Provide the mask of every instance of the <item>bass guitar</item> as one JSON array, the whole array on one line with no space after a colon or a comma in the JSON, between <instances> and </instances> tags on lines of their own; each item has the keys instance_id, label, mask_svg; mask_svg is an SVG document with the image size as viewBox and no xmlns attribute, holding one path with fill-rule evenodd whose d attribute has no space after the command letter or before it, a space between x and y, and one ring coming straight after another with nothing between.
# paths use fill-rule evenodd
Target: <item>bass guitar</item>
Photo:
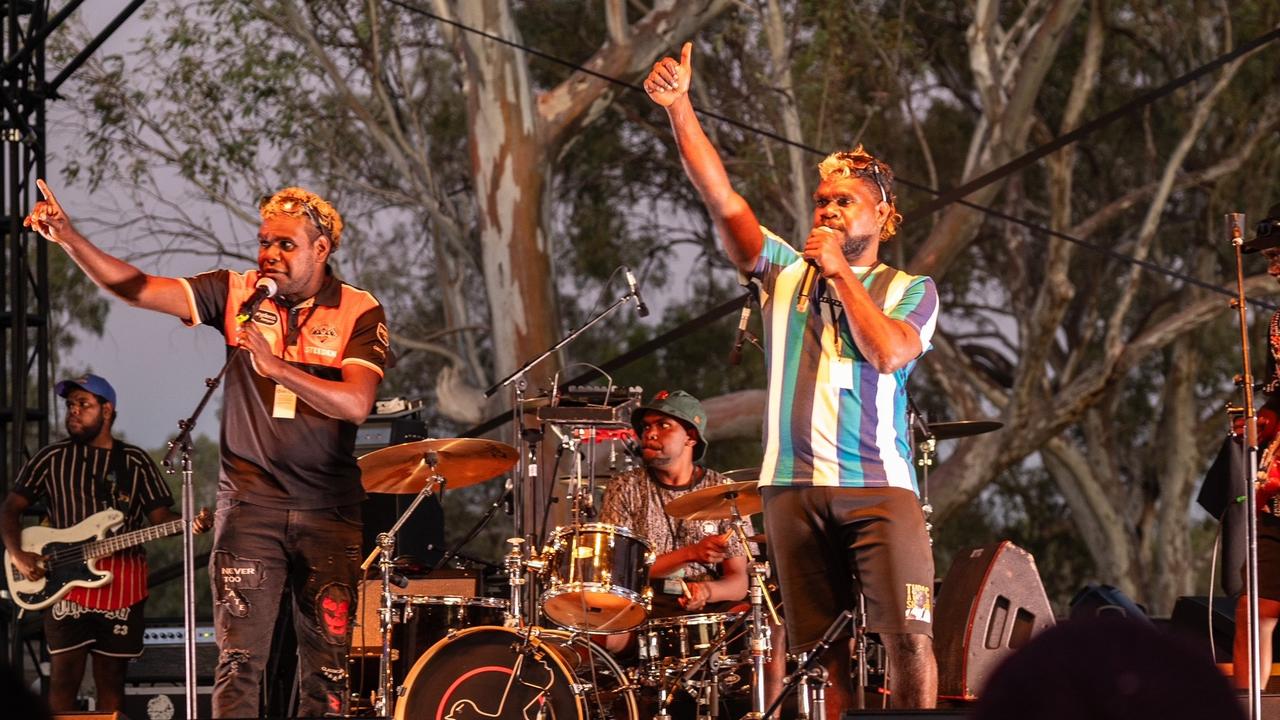
<instances>
[{"instance_id":1,"label":"bass guitar","mask_svg":"<svg viewBox=\"0 0 1280 720\"><path fill-rule=\"evenodd\" d=\"M59 529L37 526L25 528L21 535L21 549L43 556L44 575L36 579L25 577L14 564L7 549L4 555L4 567L10 593L15 603L24 609L37 610L50 606L76 587L95 588L109 584L114 576L109 570L99 570L95 561L120 551L156 539L181 533L183 529L183 520L176 520L109 537L108 533L124 523L124 515L120 510L108 509L94 514L70 528Z\"/></svg>"}]
</instances>

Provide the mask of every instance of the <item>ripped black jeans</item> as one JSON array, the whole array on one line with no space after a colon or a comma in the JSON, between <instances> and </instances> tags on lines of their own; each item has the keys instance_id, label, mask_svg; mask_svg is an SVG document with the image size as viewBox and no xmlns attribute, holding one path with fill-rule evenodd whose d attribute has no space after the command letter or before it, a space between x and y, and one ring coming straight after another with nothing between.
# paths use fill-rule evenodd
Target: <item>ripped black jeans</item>
<instances>
[{"instance_id":1,"label":"ripped black jeans","mask_svg":"<svg viewBox=\"0 0 1280 720\"><path fill-rule=\"evenodd\" d=\"M285 510L252 505L235 499L218 499L213 547L209 566L214 604L214 621L219 654L211 707L215 718L259 718L260 690L281 599L286 582L292 593L300 678L300 718L345 714L344 696L352 620L355 614L361 535L360 505L313 510Z\"/></svg>"}]
</instances>

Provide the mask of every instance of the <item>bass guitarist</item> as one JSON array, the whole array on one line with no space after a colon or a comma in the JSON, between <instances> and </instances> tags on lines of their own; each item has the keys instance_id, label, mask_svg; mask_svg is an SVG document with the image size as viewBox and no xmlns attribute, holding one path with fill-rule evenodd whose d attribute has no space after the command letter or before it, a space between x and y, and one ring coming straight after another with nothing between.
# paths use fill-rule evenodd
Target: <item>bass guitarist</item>
<instances>
[{"instance_id":1,"label":"bass guitarist","mask_svg":"<svg viewBox=\"0 0 1280 720\"><path fill-rule=\"evenodd\" d=\"M57 383L55 393L65 399L67 439L50 444L36 453L23 467L0 512L0 533L14 569L29 579L45 578L52 558L22 549L21 515L34 501L43 500L52 528L69 528L102 511L117 510L125 516L121 532L181 519L171 508L174 499L150 456L141 449L113 438L112 427L117 416L115 391L104 378L89 374ZM141 654L148 567L140 546L97 560L97 568L112 572L112 582L98 588L74 587L44 612L44 631L51 658L49 706L54 713L78 710L74 702L91 653L98 711L112 712L123 709L125 673L128 660ZM194 523L197 533L212 525L205 512Z\"/></svg>"}]
</instances>

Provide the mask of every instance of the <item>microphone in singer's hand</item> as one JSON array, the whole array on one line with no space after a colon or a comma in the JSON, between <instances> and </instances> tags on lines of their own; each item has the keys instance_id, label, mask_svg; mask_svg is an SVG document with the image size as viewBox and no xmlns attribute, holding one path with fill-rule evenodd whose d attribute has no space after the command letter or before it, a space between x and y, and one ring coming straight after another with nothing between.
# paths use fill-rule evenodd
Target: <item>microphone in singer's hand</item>
<instances>
[{"instance_id":1,"label":"microphone in singer's hand","mask_svg":"<svg viewBox=\"0 0 1280 720\"><path fill-rule=\"evenodd\" d=\"M803 313L807 312L811 295L820 271L817 263L811 259L806 259L807 265L801 281L799 295L797 296L796 311ZM816 229L831 233L837 233L834 229L824 226L820 226Z\"/></svg>"},{"instance_id":2,"label":"microphone in singer's hand","mask_svg":"<svg viewBox=\"0 0 1280 720\"><path fill-rule=\"evenodd\" d=\"M647 317L650 311L644 302L639 292L637 280L629 268L624 266L623 269L629 288L631 295L635 297L637 304L637 314L641 317Z\"/></svg>"},{"instance_id":3,"label":"microphone in singer's hand","mask_svg":"<svg viewBox=\"0 0 1280 720\"><path fill-rule=\"evenodd\" d=\"M243 324L249 320L263 300L275 296L278 290L277 282L267 276L257 280L254 293L241 304L236 316L237 323Z\"/></svg>"},{"instance_id":4,"label":"microphone in singer's hand","mask_svg":"<svg viewBox=\"0 0 1280 720\"><path fill-rule=\"evenodd\" d=\"M734 344L728 357L728 363L733 366L737 366L741 363L742 355L742 348L746 339L748 331L748 324L752 310L751 305L753 299L749 293L741 311L736 338Z\"/></svg>"}]
</instances>

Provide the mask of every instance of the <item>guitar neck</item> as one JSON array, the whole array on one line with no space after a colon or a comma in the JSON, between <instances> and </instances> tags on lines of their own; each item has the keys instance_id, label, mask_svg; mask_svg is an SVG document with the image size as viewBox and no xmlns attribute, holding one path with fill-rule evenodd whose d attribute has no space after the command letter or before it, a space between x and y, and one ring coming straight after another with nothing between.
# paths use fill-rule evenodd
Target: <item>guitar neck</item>
<instances>
[{"instance_id":1,"label":"guitar neck","mask_svg":"<svg viewBox=\"0 0 1280 720\"><path fill-rule=\"evenodd\" d=\"M149 541L179 533L183 530L183 520L175 520L168 522L151 526L142 529L92 542L84 545L84 554L86 558L97 558L109 556L119 551L142 544Z\"/></svg>"}]
</instances>

